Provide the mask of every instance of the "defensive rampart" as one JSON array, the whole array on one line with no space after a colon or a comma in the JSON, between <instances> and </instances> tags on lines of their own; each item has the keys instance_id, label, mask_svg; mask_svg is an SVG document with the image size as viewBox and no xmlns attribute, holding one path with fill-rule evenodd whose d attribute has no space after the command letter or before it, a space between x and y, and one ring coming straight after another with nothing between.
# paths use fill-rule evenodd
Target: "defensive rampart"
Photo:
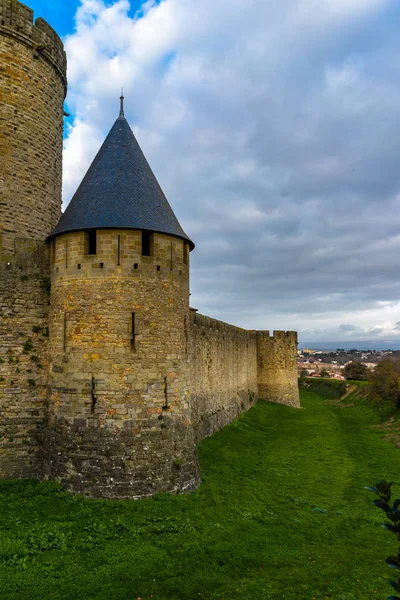
<instances>
[{"instance_id":1,"label":"defensive rampart","mask_svg":"<svg viewBox=\"0 0 400 600\"><path fill-rule=\"evenodd\" d=\"M192 420L196 439L199 440L212 434L234 420L242 412L251 407L258 398L257 369L257 348L255 332L248 331L202 315L191 310L190 349L190 381Z\"/></svg>"},{"instance_id":2,"label":"defensive rampart","mask_svg":"<svg viewBox=\"0 0 400 600\"><path fill-rule=\"evenodd\" d=\"M276 331L270 336L268 331L248 331L202 315L191 310L190 349L190 382L192 421L196 439L207 437L231 422L243 412L250 408L259 398L296 407L300 406L297 379L297 334L293 332Z\"/></svg>"}]
</instances>

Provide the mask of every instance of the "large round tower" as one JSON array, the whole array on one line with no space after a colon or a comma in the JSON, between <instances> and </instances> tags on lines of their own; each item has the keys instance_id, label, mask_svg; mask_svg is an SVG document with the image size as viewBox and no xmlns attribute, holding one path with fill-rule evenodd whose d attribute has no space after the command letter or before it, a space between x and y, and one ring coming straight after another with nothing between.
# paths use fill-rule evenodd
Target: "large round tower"
<instances>
[{"instance_id":1,"label":"large round tower","mask_svg":"<svg viewBox=\"0 0 400 600\"><path fill-rule=\"evenodd\" d=\"M13 254L15 238L26 238L42 240L51 232L60 218L61 209L63 103L66 92L66 59L62 41L51 27L40 17L33 24L33 11L16 0L0 0L0 120L1 124L0 143L1 168L0 173L1 198L0 209L0 232L2 236L3 254Z\"/></svg>"},{"instance_id":2,"label":"large round tower","mask_svg":"<svg viewBox=\"0 0 400 600\"><path fill-rule=\"evenodd\" d=\"M36 474L40 434L45 416L47 385L47 355L49 259L45 239L56 225L61 213L63 103L66 91L66 59L61 40L50 26L40 17L33 23L33 11L16 0L0 0L0 340L0 477L24 477Z\"/></svg>"},{"instance_id":3,"label":"large round tower","mask_svg":"<svg viewBox=\"0 0 400 600\"><path fill-rule=\"evenodd\" d=\"M50 347L52 379L48 423L43 447L45 476L62 482L69 490L92 496L120 498L148 496L156 492L192 490L200 481L190 413L188 380L189 290L189 250L194 246L180 226L148 164L120 108L121 113L51 237L51 279Z\"/></svg>"}]
</instances>

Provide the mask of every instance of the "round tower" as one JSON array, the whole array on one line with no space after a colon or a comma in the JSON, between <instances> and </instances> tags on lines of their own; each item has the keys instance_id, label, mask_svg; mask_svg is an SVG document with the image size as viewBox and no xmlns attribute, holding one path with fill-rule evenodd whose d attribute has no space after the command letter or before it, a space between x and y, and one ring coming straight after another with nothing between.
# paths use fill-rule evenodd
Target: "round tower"
<instances>
[{"instance_id":1,"label":"round tower","mask_svg":"<svg viewBox=\"0 0 400 600\"><path fill-rule=\"evenodd\" d=\"M0 228L3 255L13 255L15 238L24 238L44 240L54 228L61 214L63 103L66 92L66 57L61 40L52 28L40 17L33 22L33 11L16 0L0 0L0 113L1 130L0 139L1 172L0 179L1 202L0 207Z\"/></svg>"},{"instance_id":2,"label":"round tower","mask_svg":"<svg viewBox=\"0 0 400 600\"><path fill-rule=\"evenodd\" d=\"M49 25L40 17L33 23L33 11L16 0L0 0L0 264L0 477L12 478L33 476L37 473L40 436L45 418L47 386L47 370L49 258L45 240L58 221L61 211L63 105L66 89L66 59L61 40Z\"/></svg>"},{"instance_id":3,"label":"round tower","mask_svg":"<svg viewBox=\"0 0 400 600\"><path fill-rule=\"evenodd\" d=\"M157 492L192 490L200 481L189 405L188 372L189 285L189 250L194 246L180 226L134 137L121 109L121 113L51 237L51 280L50 347L52 379L48 422L43 447L45 476L62 482L69 490L91 496L117 498L149 496Z\"/></svg>"}]
</instances>

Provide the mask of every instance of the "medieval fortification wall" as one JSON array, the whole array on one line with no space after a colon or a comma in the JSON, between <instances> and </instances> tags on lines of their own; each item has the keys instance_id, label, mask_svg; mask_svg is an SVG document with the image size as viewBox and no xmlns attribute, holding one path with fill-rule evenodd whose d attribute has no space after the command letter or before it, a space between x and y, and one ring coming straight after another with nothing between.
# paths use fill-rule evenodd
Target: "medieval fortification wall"
<instances>
[{"instance_id":1,"label":"medieval fortification wall","mask_svg":"<svg viewBox=\"0 0 400 600\"><path fill-rule=\"evenodd\" d=\"M259 399L285 404L295 407L299 406L297 374L297 332L274 331L271 336L268 331L248 331L191 311L190 350L190 380L192 420L196 440L203 439L224 427L253 405Z\"/></svg>"},{"instance_id":2,"label":"medieval fortification wall","mask_svg":"<svg viewBox=\"0 0 400 600\"><path fill-rule=\"evenodd\" d=\"M156 233L152 235L150 252L143 256L142 231L105 229L96 231L96 252L88 252L88 231L66 233L45 242L61 215L63 104L66 91L66 58L60 38L42 18L33 22L33 11L16 0L0 0L0 478L35 477L57 480L73 492L102 497L144 497L160 491L192 490L200 481L195 442L219 430L260 399L299 406L296 365L297 338L295 332L265 332L247 331L189 311L189 255L187 242L171 235Z\"/></svg>"}]
</instances>

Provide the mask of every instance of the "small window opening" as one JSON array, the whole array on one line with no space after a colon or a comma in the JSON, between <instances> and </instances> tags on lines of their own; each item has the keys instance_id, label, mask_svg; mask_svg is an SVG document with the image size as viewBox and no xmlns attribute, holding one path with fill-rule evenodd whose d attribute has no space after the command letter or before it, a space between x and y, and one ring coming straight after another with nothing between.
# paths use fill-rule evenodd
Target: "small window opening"
<instances>
[{"instance_id":1,"label":"small window opening","mask_svg":"<svg viewBox=\"0 0 400 600\"><path fill-rule=\"evenodd\" d=\"M88 247L88 255L96 255L97 253L97 230L87 231Z\"/></svg>"},{"instance_id":2,"label":"small window opening","mask_svg":"<svg viewBox=\"0 0 400 600\"><path fill-rule=\"evenodd\" d=\"M130 342L132 347L136 346L135 345L135 339L136 335L135 326L135 313L131 313L131 338Z\"/></svg>"},{"instance_id":3,"label":"small window opening","mask_svg":"<svg viewBox=\"0 0 400 600\"><path fill-rule=\"evenodd\" d=\"M80 270L81 268L81 264L77 264L77 269Z\"/></svg>"},{"instance_id":4,"label":"small window opening","mask_svg":"<svg viewBox=\"0 0 400 600\"><path fill-rule=\"evenodd\" d=\"M67 314L68 313L64 312L63 327L63 349L65 353L67 346Z\"/></svg>"},{"instance_id":5,"label":"small window opening","mask_svg":"<svg viewBox=\"0 0 400 600\"><path fill-rule=\"evenodd\" d=\"M183 248L183 263L187 265L188 263L188 253L189 247L187 243L185 242L184 241Z\"/></svg>"},{"instance_id":6,"label":"small window opening","mask_svg":"<svg viewBox=\"0 0 400 600\"><path fill-rule=\"evenodd\" d=\"M151 252L152 248L151 249L152 243L152 233L148 231L142 231L142 255L145 256L151 256Z\"/></svg>"},{"instance_id":7,"label":"small window opening","mask_svg":"<svg viewBox=\"0 0 400 600\"><path fill-rule=\"evenodd\" d=\"M134 265L134 269L137 270L138 268L138 263L135 263Z\"/></svg>"},{"instance_id":8,"label":"small window opening","mask_svg":"<svg viewBox=\"0 0 400 600\"><path fill-rule=\"evenodd\" d=\"M121 246L121 238L119 234L118 236L118 255L117 266L120 266L120 262Z\"/></svg>"},{"instance_id":9,"label":"small window opening","mask_svg":"<svg viewBox=\"0 0 400 600\"><path fill-rule=\"evenodd\" d=\"M164 377L164 394L165 402L163 406L162 405L162 410L166 411L167 410L169 409L168 398L168 388L167 377Z\"/></svg>"},{"instance_id":10,"label":"small window opening","mask_svg":"<svg viewBox=\"0 0 400 600\"><path fill-rule=\"evenodd\" d=\"M102 261L100 264L100 268L103 269L104 268L104 264Z\"/></svg>"},{"instance_id":11,"label":"small window opening","mask_svg":"<svg viewBox=\"0 0 400 600\"><path fill-rule=\"evenodd\" d=\"M93 376L92 374L91 389L91 413L94 413L95 411L96 406L97 402L96 392L95 381Z\"/></svg>"},{"instance_id":12,"label":"small window opening","mask_svg":"<svg viewBox=\"0 0 400 600\"><path fill-rule=\"evenodd\" d=\"M160 265L157 265L157 271L160 271L161 269Z\"/></svg>"}]
</instances>

